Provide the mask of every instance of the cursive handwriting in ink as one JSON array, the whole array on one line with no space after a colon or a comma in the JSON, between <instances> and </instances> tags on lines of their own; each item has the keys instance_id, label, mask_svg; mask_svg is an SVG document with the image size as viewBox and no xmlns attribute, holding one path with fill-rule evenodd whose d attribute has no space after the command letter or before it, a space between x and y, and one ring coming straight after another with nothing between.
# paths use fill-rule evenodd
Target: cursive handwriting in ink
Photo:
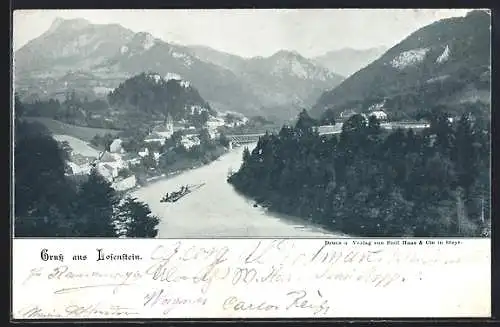
<instances>
[{"instance_id":1,"label":"cursive handwriting in ink","mask_svg":"<svg viewBox=\"0 0 500 327\"><path fill-rule=\"evenodd\" d=\"M81 291L112 287L113 289L113 294L117 294L116 293L121 287L126 286L131 286L131 284L117 283L113 283L115 284L109 284L87 285L83 285L75 287L61 288L54 291L54 294L62 294Z\"/></svg>"},{"instance_id":2,"label":"cursive handwriting in ink","mask_svg":"<svg viewBox=\"0 0 500 327\"><path fill-rule=\"evenodd\" d=\"M77 304L72 304L65 307L65 311L68 317L86 317L95 315L108 316L115 316L119 317L130 316L139 314L140 313L131 308L128 308L115 305L105 306L98 303L96 304L85 305Z\"/></svg>"},{"instance_id":3,"label":"cursive handwriting in ink","mask_svg":"<svg viewBox=\"0 0 500 327\"><path fill-rule=\"evenodd\" d=\"M219 280L226 278L230 272L230 267L222 267L222 263L228 260L226 256L229 251L228 247L208 249L202 248L196 249L192 247L183 252L180 249L181 243L179 242L172 252L159 247L155 249L151 257L154 258L154 263L146 269L145 273L155 281L175 283L183 281L201 285L202 291L205 294L215 278ZM204 264L201 262L201 268L196 271L190 271L183 269L186 262L190 260L194 261L202 255L204 260L210 260Z\"/></svg>"},{"instance_id":4,"label":"cursive handwriting in ink","mask_svg":"<svg viewBox=\"0 0 500 327\"><path fill-rule=\"evenodd\" d=\"M35 277L41 277L42 275L43 267L38 267L40 268L32 268L29 273L28 277L23 281L22 285L24 285L30 280Z\"/></svg>"},{"instance_id":5,"label":"cursive handwriting in ink","mask_svg":"<svg viewBox=\"0 0 500 327\"><path fill-rule=\"evenodd\" d=\"M165 248L165 246L161 244L156 247L152 252L150 256L151 261L152 260L157 260L168 261L178 253L182 244L180 241L175 243L175 245L172 249L168 248Z\"/></svg>"},{"instance_id":6,"label":"cursive handwriting in ink","mask_svg":"<svg viewBox=\"0 0 500 327\"><path fill-rule=\"evenodd\" d=\"M20 310L17 312L19 315L21 319L27 319L31 318L38 319L45 319L60 318L64 316L60 314L54 311L54 310L51 312L44 310L37 305L33 305L35 306L29 306Z\"/></svg>"},{"instance_id":7,"label":"cursive handwriting in ink","mask_svg":"<svg viewBox=\"0 0 500 327\"><path fill-rule=\"evenodd\" d=\"M242 300L235 296L231 296L225 299L222 306L223 310L242 311L274 311L279 310L279 306L275 304L270 304L265 301L258 301L258 303L250 303L252 302Z\"/></svg>"},{"instance_id":8,"label":"cursive handwriting in ink","mask_svg":"<svg viewBox=\"0 0 500 327\"><path fill-rule=\"evenodd\" d=\"M259 264L263 264L262 260L264 256L272 250L277 249L278 251L282 251L282 246L285 241L286 240L273 240L271 243L266 246L261 248L262 242L263 241L259 241L256 247L246 256L244 260L245 264L255 263Z\"/></svg>"},{"instance_id":9,"label":"cursive handwriting in ink","mask_svg":"<svg viewBox=\"0 0 500 327\"><path fill-rule=\"evenodd\" d=\"M164 314L169 312L177 306L192 305L204 306L207 302L207 298L203 297L191 297L175 296L171 296L163 289L158 289L147 292L144 297L144 301L143 306L145 307L152 308L156 306L163 306L165 309Z\"/></svg>"},{"instance_id":10,"label":"cursive handwriting in ink","mask_svg":"<svg viewBox=\"0 0 500 327\"><path fill-rule=\"evenodd\" d=\"M292 291L287 293L287 298L288 296L290 303L286 306L286 310L295 309L312 309L314 315L323 314L327 314L330 309L327 299L323 299L323 296L319 290L317 292L317 297L319 297L319 300L314 301L312 296L308 296L308 293L304 290L299 290L297 291Z\"/></svg>"}]
</instances>

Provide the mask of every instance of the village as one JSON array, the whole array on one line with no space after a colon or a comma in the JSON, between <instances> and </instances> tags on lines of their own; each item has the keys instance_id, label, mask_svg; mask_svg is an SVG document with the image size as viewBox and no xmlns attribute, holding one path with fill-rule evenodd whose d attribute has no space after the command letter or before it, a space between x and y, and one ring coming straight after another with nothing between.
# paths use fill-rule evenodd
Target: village
<instances>
[{"instance_id":1,"label":"village","mask_svg":"<svg viewBox=\"0 0 500 327\"><path fill-rule=\"evenodd\" d=\"M156 121L147 136L142 142L141 150L136 153L126 151L123 146L124 140L117 136L109 146L109 150L101 151L84 141L67 135L53 135L56 140L66 144L69 154L68 166L65 175L76 177L87 176L94 167L117 191L126 191L139 186L137 175L133 174L134 167L141 165L145 159L152 158L157 165L162 154L159 149L176 133L180 136L180 144L186 151L201 144L200 134L203 129L207 132L211 140L217 140L220 136L220 127L233 128L244 124L249 120L241 115L232 113L226 114L219 113L215 116L210 116L201 129L193 126L187 126L185 121L175 122L169 115L165 121ZM149 177L148 181L163 177L165 173L158 176Z\"/></svg>"}]
</instances>

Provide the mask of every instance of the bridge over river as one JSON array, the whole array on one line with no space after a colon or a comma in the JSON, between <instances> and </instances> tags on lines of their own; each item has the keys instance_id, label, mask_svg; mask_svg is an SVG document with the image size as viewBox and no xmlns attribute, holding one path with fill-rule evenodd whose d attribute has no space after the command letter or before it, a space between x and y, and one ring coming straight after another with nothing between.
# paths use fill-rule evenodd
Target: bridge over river
<instances>
[{"instance_id":1,"label":"bridge over river","mask_svg":"<svg viewBox=\"0 0 500 327\"><path fill-rule=\"evenodd\" d=\"M404 129L422 129L430 127L428 123L416 122L408 121L406 122L388 122L380 124L381 128L390 130L399 128ZM237 145L253 143L257 142L261 136L265 135L265 133L258 133L254 134L228 135L230 142L230 146ZM317 129L320 135L325 135L340 134L342 130L342 122L334 125L327 125L319 126Z\"/></svg>"}]
</instances>

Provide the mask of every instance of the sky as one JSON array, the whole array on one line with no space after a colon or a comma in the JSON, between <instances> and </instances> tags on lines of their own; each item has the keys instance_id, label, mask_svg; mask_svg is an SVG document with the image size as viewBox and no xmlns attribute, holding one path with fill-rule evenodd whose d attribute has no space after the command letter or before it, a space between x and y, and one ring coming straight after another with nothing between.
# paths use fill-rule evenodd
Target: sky
<instances>
[{"instance_id":1,"label":"sky","mask_svg":"<svg viewBox=\"0 0 500 327\"><path fill-rule=\"evenodd\" d=\"M135 32L147 32L167 42L185 45L203 45L245 57L262 56L269 56L280 50L296 51L307 57L314 57L330 51L345 48L364 49L382 46L391 47L418 29L440 19L456 16L464 16L470 9L250 9L174 10L22 10L14 12L13 27L13 47L15 51L25 44L48 30L55 18L84 18L95 24L117 23Z\"/></svg>"}]
</instances>

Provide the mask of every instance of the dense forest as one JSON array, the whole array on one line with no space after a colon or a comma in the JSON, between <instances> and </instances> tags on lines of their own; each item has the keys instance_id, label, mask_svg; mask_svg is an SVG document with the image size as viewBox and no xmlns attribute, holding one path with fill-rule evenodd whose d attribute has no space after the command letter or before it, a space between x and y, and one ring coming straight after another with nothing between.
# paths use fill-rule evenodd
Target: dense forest
<instances>
[{"instance_id":1,"label":"dense forest","mask_svg":"<svg viewBox=\"0 0 500 327\"><path fill-rule=\"evenodd\" d=\"M108 101L111 106L129 112L139 112L150 116L161 117L165 117L169 115L175 120L190 119L192 114L201 114L201 108L206 109L207 113L215 115L209 104L202 98L196 89L181 81L171 79L167 81L155 73L142 73L128 79L122 83L108 95ZM191 106L199 108L197 112L190 112Z\"/></svg>"},{"instance_id":2,"label":"dense forest","mask_svg":"<svg viewBox=\"0 0 500 327\"><path fill-rule=\"evenodd\" d=\"M106 180L94 170L84 181L75 181L65 175L66 162L68 155L43 125L20 121L24 111L20 102L16 98L15 147L15 213L15 237L155 237L157 233L156 226L159 222L158 218L152 215L147 205L129 197L124 197L116 192Z\"/></svg>"},{"instance_id":3,"label":"dense forest","mask_svg":"<svg viewBox=\"0 0 500 327\"><path fill-rule=\"evenodd\" d=\"M277 135L267 134L261 138L252 152L245 148L242 167L227 179L237 190L253 198L271 210L306 218L333 231L340 231L350 235L367 237L382 236L396 237L401 236L429 237L436 236L480 236L489 226L490 200L490 133L489 122L480 116L466 113L453 122L443 111L434 110L423 115L430 121L430 128L418 132L411 130L382 131L376 118L372 117L368 120L360 115L354 115L345 122L340 136L319 136L313 127L318 123L305 111L301 112L295 126L284 126Z\"/></svg>"}]
</instances>

